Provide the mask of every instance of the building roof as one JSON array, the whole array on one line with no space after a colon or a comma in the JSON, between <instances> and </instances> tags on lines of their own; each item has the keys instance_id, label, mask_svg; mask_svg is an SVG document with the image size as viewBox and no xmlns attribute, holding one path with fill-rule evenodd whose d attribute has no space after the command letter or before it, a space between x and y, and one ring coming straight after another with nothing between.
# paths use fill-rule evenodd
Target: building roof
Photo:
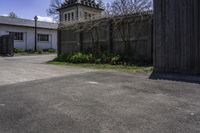
<instances>
[{"instance_id":1,"label":"building roof","mask_svg":"<svg viewBox=\"0 0 200 133\"><path fill-rule=\"evenodd\" d=\"M59 10L74 6L75 5L80 5L85 6L98 10L102 10L104 9L100 8L99 4L96 3L95 0L65 0L65 1L62 5L60 9L57 10Z\"/></svg>"},{"instance_id":2,"label":"building roof","mask_svg":"<svg viewBox=\"0 0 200 133\"><path fill-rule=\"evenodd\" d=\"M28 27L35 27L35 22L36 21L32 20L17 18L13 18L2 16L0 16L0 24L9 25L17 26ZM55 29L55 31L58 27L58 24L57 23L53 23L47 22L38 21L37 26L38 28L51 29Z\"/></svg>"}]
</instances>

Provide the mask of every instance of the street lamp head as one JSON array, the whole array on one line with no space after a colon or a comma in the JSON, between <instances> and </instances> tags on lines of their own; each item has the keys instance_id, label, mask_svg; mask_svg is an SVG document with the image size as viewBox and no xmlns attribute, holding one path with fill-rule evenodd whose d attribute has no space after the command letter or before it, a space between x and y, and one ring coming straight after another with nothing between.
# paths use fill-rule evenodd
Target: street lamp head
<instances>
[{"instance_id":1,"label":"street lamp head","mask_svg":"<svg viewBox=\"0 0 200 133\"><path fill-rule=\"evenodd\" d=\"M35 15L34 20L37 21L38 19L37 15L36 17Z\"/></svg>"}]
</instances>

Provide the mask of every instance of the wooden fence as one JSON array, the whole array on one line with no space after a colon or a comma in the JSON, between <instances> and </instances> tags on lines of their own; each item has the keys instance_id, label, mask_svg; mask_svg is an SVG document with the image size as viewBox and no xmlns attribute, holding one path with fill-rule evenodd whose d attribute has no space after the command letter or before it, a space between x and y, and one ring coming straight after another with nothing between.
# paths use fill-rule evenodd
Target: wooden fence
<instances>
[{"instance_id":1,"label":"wooden fence","mask_svg":"<svg viewBox=\"0 0 200 133\"><path fill-rule=\"evenodd\" d=\"M170 72L181 73L200 74L200 0L154 0L154 17L155 15L154 22L154 50L154 66L156 72Z\"/></svg>"},{"instance_id":2,"label":"wooden fence","mask_svg":"<svg viewBox=\"0 0 200 133\"><path fill-rule=\"evenodd\" d=\"M68 28L63 27L59 29L58 34L58 51L59 55L62 54L69 52L80 51L84 51L84 52L88 51L90 52L94 50L93 46L97 43L102 51L104 51L116 53L125 55L126 53L125 46L123 38L120 33L120 29L116 27L114 20L105 21L106 21L102 23L95 28L98 32L94 32L95 29L91 31L86 30L84 31L80 31ZM127 16L126 19L128 20L126 26L121 26L121 29L122 27L124 31L123 31L125 36L124 39L128 40L129 44L128 48L130 52L129 56L133 56L133 60L144 62L144 61L149 63L153 62L153 48L152 25L153 27L152 20L152 14L148 15L140 16ZM93 32L93 35L91 35L91 32ZM135 21L137 18L137 22ZM97 21L101 21L103 20L99 20Z\"/></svg>"}]
</instances>

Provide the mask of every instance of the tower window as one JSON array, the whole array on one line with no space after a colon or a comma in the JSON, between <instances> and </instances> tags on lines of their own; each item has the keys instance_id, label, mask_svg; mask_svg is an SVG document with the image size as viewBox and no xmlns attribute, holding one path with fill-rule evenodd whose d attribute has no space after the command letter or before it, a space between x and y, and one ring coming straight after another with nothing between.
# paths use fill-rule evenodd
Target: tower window
<instances>
[{"instance_id":1,"label":"tower window","mask_svg":"<svg viewBox=\"0 0 200 133\"><path fill-rule=\"evenodd\" d=\"M65 14L64 17L65 17L65 21L67 21L67 14Z\"/></svg>"},{"instance_id":2,"label":"tower window","mask_svg":"<svg viewBox=\"0 0 200 133\"><path fill-rule=\"evenodd\" d=\"M86 11L84 14L85 20L89 19L88 18L88 13Z\"/></svg>"},{"instance_id":3,"label":"tower window","mask_svg":"<svg viewBox=\"0 0 200 133\"><path fill-rule=\"evenodd\" d=\"M88 14L89 19L91 19L91 14Z\"/></svg>"},{"instance_id":4,"label":"tower window","mask_svg":"<svg viewBox=\"0 0 200 133\"><path fill-rule=\"evenodd\" d=\"M68 13L68 21L70 21L70 13Z\"/></svg>"},{"instance_id":5,"label":"tower window","mask_svg":"<svg viewBox=\"0 0 200 133\"><path fill-rule=\"evenodd\" d=\"M74 12L72 12L71 15L72 21L74 21Z\"/></svg>"}]
</instances>

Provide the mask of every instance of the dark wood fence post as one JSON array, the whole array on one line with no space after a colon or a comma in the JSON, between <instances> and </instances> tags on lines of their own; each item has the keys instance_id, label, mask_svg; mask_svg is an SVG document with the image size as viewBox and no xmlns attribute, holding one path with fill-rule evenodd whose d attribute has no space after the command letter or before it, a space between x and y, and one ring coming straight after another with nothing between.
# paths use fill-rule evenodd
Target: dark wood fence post
<instances>
[{"instance_id":1,"label":"dark wood fence post","mask_svg":"<svg viewBox=\"0 0 200 133\"><path fill-rule=\"evenodd\" d=\"M108 41L109 47L110 54L111 53L113 53L113 22L114 21L110 20L108 26L109 35L108 39L109 43Z\"/></svg>"},{"instance_id":2,"label":"dark wood fence post","mask_svg":"<svg viewBox=\"0 0 200 133\"><path fill-rule=\"evenodd\" d=\"M60 44L62 44L61 40L62 42L61 37L62 34L61 31L62 33L61 29L58 29L57 34L57 45L58 53L57 53L59 57L62 53L62 45Z\"/></svg>"},{"instance_id":3,"label":"dark wood fence post","mask_svg":"<svg viewBox=\"0 0 200 133\"><path fill-rule=\"evenodd\" d=\"M8 51L7 52L9 56L14 56L14 35L12 34L8 36L8 40L7 49Z\"/></svg>"},{"instance_id":4,"label":"dark wood fence post","mask_svg":"<svg viewBox=\"0 0 200 133\"><path fill-rule=\"evenodd\" d=\"M154 53L154 19L152 19L151 24L151 33L150 37L151 45L151 63L153 63Z\"/></svg>"},{"instance_id":5,"label":"dark wood fence post","mask_svg":"<svg viewBox=\"0 0 200 133\"><path fill-rule=\"evenodd\" d=\"M80 31L79 34L79 43L78 41L80 48L80 52L83 52L84 48L83 50L83 31Z\"/></svg>"}]
</instances>

